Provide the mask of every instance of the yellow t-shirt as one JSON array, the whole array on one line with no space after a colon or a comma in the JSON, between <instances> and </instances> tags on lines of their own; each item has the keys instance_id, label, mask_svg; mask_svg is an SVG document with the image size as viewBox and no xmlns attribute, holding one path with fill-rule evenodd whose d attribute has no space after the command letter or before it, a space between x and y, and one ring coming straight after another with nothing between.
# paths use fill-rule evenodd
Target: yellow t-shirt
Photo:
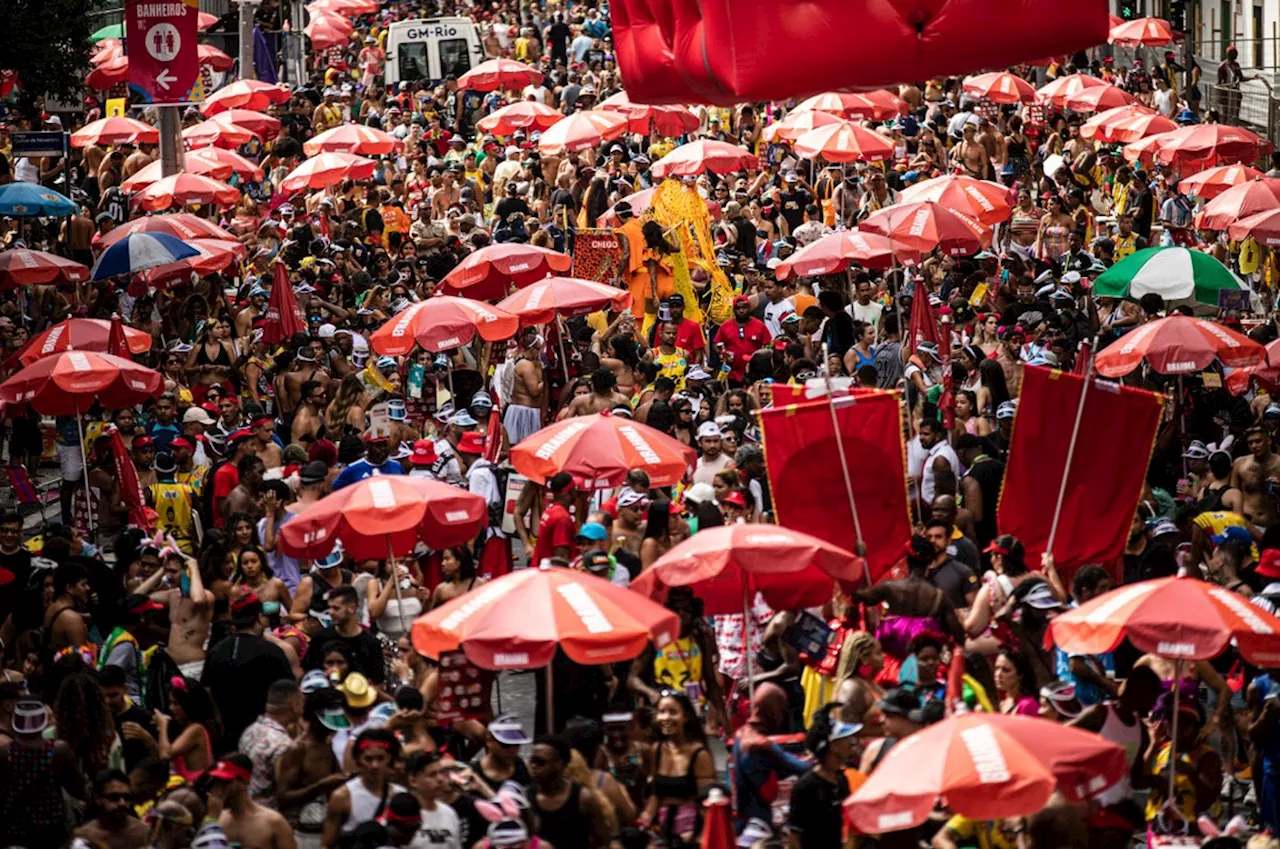
<instances>
[{"instance_id":1,"label":"yellow t-shirt","mask_svg":"<svg viewBox=\"0 0 1280 849\"><path fill-rule=\"evenodd\" d=\"M191 542L194 538L193 491L189 484L156 482L149 487L151 498L158 517L157 526L160 531L171 535L185 553L190 554L195 553Z\"/></svg>"},{"instance_id":2,"label":"yellow t-shirt","mask_svg":"<svg viewBox=\"0 0 1280 849\"><path fill-rule=\"evenodd\" d=\"M685 372L688 365L687 353L678 347L670 354L663 354L660 348L654 348L653 363L659 367L658 377L668 377L676 383L676 391L683 390L685 382Z\"/></svg>"},{"instance_id":3,"label":"yellow t-shirt","mask_svg":"<svg viewBox=\"0 0 1280 849\"><path fill-rule=\"evenodd\" d=\"M995 822L971 820L960 815L956 815L947 821L945 828L954 834L958 842L964 845L975 845L980 849L1016 849L1016 837L1007 834Z\"/></svg>"},{"instance_id":4,"label":"yellow t-shirt","mask_svg":"<svg viewBox=\"0 0 1280 849\"><path fill-rule=\"evenodd\" d=\"M669 643L657 651L654 661L654 673L655 681L660 689L672 689L685 693L693 703L701 707L705 702L706 695L703 684L703 666L704 660L701 649L695 640L690 637L683 637Z\"/></svg>"}]
</instances>

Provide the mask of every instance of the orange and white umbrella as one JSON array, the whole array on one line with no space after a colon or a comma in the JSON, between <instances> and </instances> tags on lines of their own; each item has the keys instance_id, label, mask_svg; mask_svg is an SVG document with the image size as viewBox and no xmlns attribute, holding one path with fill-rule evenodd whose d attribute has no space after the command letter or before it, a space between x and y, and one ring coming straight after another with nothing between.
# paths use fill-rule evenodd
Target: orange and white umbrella
<instances>
[{"instance_id":1,"label":"orange and white umbrella","mask_svg":"<svg viewBox=\"0 0 1280 849\"><path fill-rule=\"evenodd\" d=\"M184 164L184 172L208 177L217 180L227 180L235 171L230 165L213 161L198 159L188 156ZM162 161L156 160L145 166L122 183L121 188L128 193L139 192L163 178Z\"/></svg>"},{"instance_id":2,"label":"orange and white umbrella","mask_svg":"<svg viewBox=\"0 0 1280 849\"><path fill-rule=\"evenodd\" d=\"M59 280L71 282L81 282L90 279L90 269L80 263L42 251L24 248L0 251L0 289L13 289L35 284L44 284Z\"/></svg>"},{"instance_id":3,"label":"orange and white umbrella","mask_svg":"<svg viewBox=\"0 0 1280 849\"><path fill-rule=\"evenodd\" d=\"M215 25L219 19L217 16L204 12L198 12L197 17L197 30L204 31Z\"/></svg>"},{"instance_id":4,"label":"orange and white umbrella","mask_svg":"<svg viewBox=\"0 0 1280 849\"><path fill-rule=\"evenodd\" d=\"M143 122L124 117L108 117L92 122L70 135L70 143L72 147L81 148L91 145L104 146L123 144L156 144L159 140L159 132L157 128Z\"/></svg>"},{"instance_id":5,"label":"orange and white umbrella","mask_svg":"<svg viewBox=\"0 0 1280 849\"><path fill-rule=\"evenodd\" d=\"M313 49L322 50L341 45L349 41L354 31L354 26L348 18L332 13L319 13L312 15L311 20L304 28L303 32L310 40Z\"/></svg>"},{"instance_id":6,"label":"orange and white umbrella","mask_svg":"<svg viewBox=\"0 0 1280 849\"><path fill-rule=\"evenodd\" d=\"M113 321L105 319L71 318L62 321L35 335L16 355L21 365L27 366L45 357L70 350L110 353ZM150 333L128 327L120 326L124 344L130 354L142 354L152 349L152 340ZM13 251L0 253L0 262ZM49 282L53 277L42 281L31 282Z\"/></svg>"},{"instance_id":7,"label":"orange and white umbrella","mask_svg":"<svg viewBox=\"0 0 1280 849\"><path fill-rule=\"evenodd\" d=\"M172 207L211 204L224 207L233 205L240 199L240 190L225 183L198 174L181 173L162 178L152 183L132 198L134 204L147 211L161 211Z\"/></svg>"},{"instance_id":8,"label":"orange and white umbrella","mask_svg":"<svg viewBox=\"0 0 1280 849\"><path fill-rule=\"evenodd\" d=\"M554 272L566 272L571 268L572 259L569 255L538 246L513 242L492 244L470 253L444 277L440 285L440 291L447 295L460 295L479 300L504 297L512 284L526 286Z\"/></svg>"},{"instance_id":9,"label":"orange and white umbrella","mask_svg":"<svg viewBox=\"0 0 1280 849\"><path fill-rule=\"evenodd\" d=\"M785 280L793 276L807 277L843 272L853 265L880 270L887 269L896 261L906 264L915 264L920 258L918 253L897 249L889 238L871 232L844 229L833 231L797 251L778 265L774 272L777 280Z\"/></svg>"},{"instance_id":10,"label":"orange and white umbrella","mask_svg":"<svg viewBox=\"0 0 1280 849\"><path fill-rule=\"evenodd\" d=\"M631 101L624 91L611 96L600 103L597 108L604 111L618 112L628 118L628 129L632 132L648 135L657 135L672 137L683 135L697 129L699 122L697 116L683 106L671 105L638 104Z\"/></svg>"},{"instance_id":11,"label":"orange and white umbrella","mask_svg":"<svg viewBox=\"0 0 1280 849\"><path fill-rule=\"evenodd\" d=\"M397 475L375 475L333 492L296 514L282 527L279 540L283 551L292 556L318 559L327 556L339 541L347 553L358 559L379 559L410 554L418 544L424 544L438 550L474 539L487 520L487 507L483 498L458 487L428 478Z\"/></svg>"},{"instance_id":12,"label":"orange and white umbrella","mask_svg":"<svg viewBox=\"0 0 1280 849\"><path fill-rule=\"evenodd\" d=\"M481 585L416 619L410 637L417 652L433 658L460 648L474 665L487 669L548 667L558 649L576 663L592 665L625 661L639 656L650 642L662 647L679 637L679 617L661 605L584 570L550 566L539 566L512 572ZM305 513L285 525L281 535Z\"/></svg>"},{"instance_id":13,"label":"orange and white umbrella","mask_svg":"<svg viewBox=\"0 0 1280 849\"><path fill-rule=\"evenodd\" d=\"M520 323L518 318L478 300L444 295L435 295L411 306L384 323L369 337L369 344L376 353L393 356L408 354L416 343L426 350L437 353L466 345L478 334L484 341L495 342L511 338L517 331Z\"/></svg>"},{"instance_id":14,"label":"orange and white umbrella","mask_svg":"<svg viewBox=\"0 0 1280 849\"><path fill-rule=\"evenodd\" d=\"M1029 103L1036 99L1036 89L1024 79L1006 71L999 71L967 77L963 82L963 91L970 96L987 99L994 103L1002 104Z\"/></svg>"},{"instance_id":15,"label":"orange and white umbrella","mask_svg":"<svg viewBox=\"0 0 1280 849\"><path fill-rule=\"evenodd\" d=\"M616 139L627 131L627 118L617 113L598 111L582 111L563 118L544 131L538 142L539 153L548 156L556 156L599 147L606 142Z\"/></svg>"},{"instance_id":16,"label":"orange and white umbrella","mask_svg":"<svg viewBox=\"0 0 1280 849\"><path fill-rule=\"evenodd\" d=\"M1037 97L1043 102L1051 102L1060 108L1064 107L1067 99L1076 94L1088 88L1107 86L1106 82L1096 77L1077 73L1058 78L1037 90Z\"/></svg>"},{"instance_id":17,"label":"orange and white umbrella","mask_svg":"<svg viewBox=\"0 0 1280 849\"><path fill-rule=\"evenodd\" d=\"M226 269L247 255L247 249L244 244L237 241L213 239L196 239L186 242L199 252L196 256L186 258L173 263L153 268L143 272L143 279L150 285L158 287L173 280L186 278L193 271L200 275L215 273Z\"/></svg>"},{"instance_id":18,"label":"orange and white umbrella","mask_svg":"<svg viewBox=\"0 0 1280 849\"><path fill-rule=\"evenodd\" d=\"M212 239L236 241L235 236L208 220L189 213L172 213L137 218L116 227L101 236L95 235L94 242L105 248L130 235L146 232L166 234L183 241L191 241L195 239Z\"/></svg>"},{"instance_id":19,"label":"orange and white umbrella","mask_svg":"<svg viewBox=\"0 0 1280 849\"><path fill-rule=\"evenodd\" d=\"M291 95L288 89L276 84L270 84L254 80L238 80L225 86L206 99L200 107L201 114L211 116L228 109L241 108L257 111L265 110L271 103L285 103L290 99Z\"/></svg>"},{"instance_id":20,"label":"orange and white umbrella","mask_svg":"<svg viewBox=\"0 0 1280 849\"><path fill-rule=\"evenodd\" d=\"M357 180L366 179L372 175L377 166L375 161L354 155L343 153L321 153L303 162L281 181L281 190L291 193L308 189L326 189L346 179Z\"/></svg>"},{"instance_id":21,"label":"orange and white umbrella","mask_svg":"<svg viewBox=\"0 0 1280 849\"><path fill-rule=\"evenodd\" d=\"M253 131L232 123L221 123L210 120L206 120L182 130L181 137L187 149L201 148L213 145L230 148L238 147L260 137Z\"/></svg>"},{"instance_id":22,"label":"orange and white umbrella","mask_svg":"<svg viewBox=\"0 0 1280 849\"><path fill-rule=\"evenodd\" d=\"M520 62L503 58L498 58L483 62L460 76L456 84L459 89L467 89L484 92L502 89L519 90L528 85L537 84L543 80L543 74L536 68Z\"/></svg>"},{"instance_id":23,"label":"orange and white umbrella","mask_svg":"<svg viewBox=\"0 0 1280 849\"><path fill-rule=\"evenodd\" d=\"M1161 164L1169 165L1176 162L1216 164L1220 162L1249 162L1271 150L1273 146L1259 135L1241 127L1218 124L1202 124L1183 127L1155 137L1159 139L1155 154Z\"/></svg>"},{"instance_id":24,"label":"orange and white umbrella","mask_svg":"<svg viewBox=\"0 0 1280 849\"><path fill-rule=\"evenodd\" d=\"M797 138L793 146L797 155L807 159L821 158L829 162L884 161L894 157L894 142L888 138L851 122L843 121L838 123L821 126Z\"/></svg>"},{"instance_id":25,"label":"orange and white umbrella","mask_svg":"<svg viewBox=\"0 0 1280 849\"><path fill-rule=\"evenodd\" d=\"M320 133L304 143L303 149L307 156L314 156L320 153L341 153L371 156L391 154L400 151L404 146L402 141L379 129L357 124L344 124Z\"/></svg>"},{"instance_id":26,"label":"orange and white umbrella","mask_svg":"<svg viewBox=\"0 0 1280 849\"><path fill-rule=\"evenodd\" d=\"M1172 41L1174 36L1168 21L1161 18L1147 17L1125 22L1111 28L1108 40L1112 44L1124 47L1158 47L1167 45Z\"/></svg>"},{"instance_id":27,"label":"orange and white umbrella","mask_svg":"<svg viewBox=\"0 0 1280 849\"><path fill-rule=\"evenodd\" d=\"M210 67L213 71L220 72L230 71L234 64L233 59L226 53L211 45L202 43L198 45L198 56L199 64Z\"/></svg>"},{"instance_id":28,"label":"orange and white umbrella","mask_svg":"<svg viewBox=\"0 0 1280 849\"><path fill-rule=\"evenodd\" d=\"M476 127L483 132L506 136L512 134L517 130L544 130L552 126L564 118L562 113L544 104L533 101L521 101L507 105L499 109L477 122Z\"/></svg>"},{"instance_id":29,"label":"orange and white umbrella","mask_svg":"<svg viewBox=\"0 0 1280 849\"><path fill-rule=\"evenodd\" d=\"M500 309L519 317L523 326L546 324L554 321L557 317L566 318L584 315L604 309L609 309L618 312L630 308L632 299L629 291L602 283L569 277L551 277L540 280L509 295L495 305Z\"/></svg>"},{"instance_id":30,"label":"orange and white umbrella","mask_svg":"<svg viewBox=\"0 0 1280 849\"><path fill-rule=\"evenodd\" d=\"M1080 127L1079 133L1083 138L1109 143L1113 142L1128 143L1158 133L1176 128L1176 124L1140 103L1134 102L1096 113ZM1139 119L1149 117L1159 118L1160 122L1143 124ZM1149 126L1151 131L1144 131Z\"/></svg>"},{"instance_id":31,"label":"orange and white umbrella","mask_svg":"<svg viewBox=\"0 0 1280 849\"><path fill-rule=\"evenodd\" d=\"M1079 112L1094 112L1103 111L1136 102L1136 98L1128 92L1114 85L1105 85L1086 88L1066 98L1065 103L1066 108Z\"/></svg>"},{"instance_id":32,"label":"orange and white umbrella","mask_svg":"<svg viewBox=\"0 0 1280 849\"><path fill-rule=\"evenodd\" d=\"M1009 189L999 184L961 175L945 175L917 183L903 190L898 201L902 203L911 203L931 201L967 214L986 225L993 225L1009 219L1012 209L1009 196Z\"/></svg>"},{"instance_id":33,"label":"orange and white umbrella","mask_svg":"<svg viewBox=\"0 0 1280 849\"><path fill-rule=\"evenodd\" d=\"M240 154L233 151L218 147L211 146L188 152L185 156L185 162L188 170L195 170L192 163L204 163L224 165L230 167L230 173L234 173L247 180L260 181L264 178L264 170ZM224 179L214 174L208 174L219 179Z\"/></svg>"},{"instance_id":34,"label":"orange and white umbrella","mask_svg":"<svg viewBox=\"0 0 1280 849\"><path fill-rule=\"evenodd\" d=\"M1195 215L1194 222L1196 227L1211 230L1223 230L1236 221L1266 211L1280 208L1280 179L1268 178L1264 176L1227 188L1211 200Z\"/></svg>"},{"instance_id":35,"label":"orange and white umbrella","mask_svg":"<svg viewBox=\"0 0 1280 849\"><path fill-rule=\"evenodd\" d=\"M1248 165L1235 164L1210 167L1178 182L1178 190L1181 194L1200 199L1211 200L1228 189L1263 177L1264 173Z\"/></svg>"},{"instance_id":36,"label":"orange and white umbrella","mask_svg":"<svg viewBox=\"0 0 1280 849\"><path fill-rule=\"evenodd\" d=\"M649 172L659 179L671 176L694 176L709 171L720 175L758 167L758 158L742 147L730 143L712 140L701 139L677 147L652 165Z\"/></svg>"},{"instance_id":37,"label":"orange and white umbrella","mask_svg":"<svg viewBox=\"0 0 1280 849\"><path fill-rule=\"evenodd\" d=\"M98 67L109 60L124 55L122 42L118 39L106 39L101 42L99 42L89 60L94 67Z\"/></svg>"},{"instance_id":38,"label":"orange and white umbrella","mask_svg":"<svg viewBox=\"0 0 1280 849\"><path fill-rule=\"evenodd\" d=\"M932 202L898 203L874 212L860 225L860 229L887 236L896 246L924 254L936 249L953 256L972 256L990 245L991 231L976 219L944 205Z\"/></svg>"},{"instance_id":39,"label":"orange and white umbrella","mask_svg":"<svg viewBox=\"0 0 1280 849\"><path fill-rule=\"evenodd\" d=\"M819 127L839 122L841 118L830 112L818 110L794 110L777 122L772 124L765 128L762 135L767 142L774 142L780 139L789 142L793 142L806 133Z\"/></svg>"},{"instance_id":40,"label":"orange and white umbrella","mask_svg":"<svg viewBox=\"0 0 1280 849\"><path fill-rule=\"evenodd\" d=\"M242 108L233 108L217 114L208 120L223 125L233 125L247 129L257 134L264 140L269 140L276 137L281 129L281 120L261 112Z\"/></svg>"},{"instance_id":41,"label":"orange and white umbrella","mask_svg":"<svg viewBox=\"0 0 1280 849\"><path fill-rule=\"evenodd\" d=\"M578 487L585 490L612 488L621 485L630 470L644 469L654 487L674 486L691 470L696 458L695 452L681 442L657 430L622 416L606 413L570 418L549 425L523 440L511 449L510 460L516 470L540 485L561 471L572 475Z\"/></svg>"},{"instance_id":42,"label":"orange and white umbrella","mask_svg":"<svg viewBox=\"0 0 1280 849\"><path fill-rule=\"evenodd\" d=\"M874 91L854 93L848 92L829 92L813 96L801 102L793 111L821 111L847 118L858 117L878 121L883 121L905 113L908 109L906 103L895 95L882 89Z\"/></svg>"},{"instance_id":43,"label":"orange and white umbrella","mask_svg":"<svg viewBox=\"0 0 1280 849\"><path fill-rule=\"evenodd\" d=\"M380 5L374 0L314 0L304 7L312 15L324 12L345 16L356 16L376 13Z\"/></svg>"},{"instance_id":44,"label":"orange and white umbrella","mask_svg":"<svg viewBox=\"0 0 1280 849\"><path fill-rule=\"evenodd\" d=\"M1122 156L1127 162L1134 163L1141 161L1146 164L1152 164L1160 142L1165 134L1148 136L1127 144L1122 149Z\"/></svg>"}]
</instances>

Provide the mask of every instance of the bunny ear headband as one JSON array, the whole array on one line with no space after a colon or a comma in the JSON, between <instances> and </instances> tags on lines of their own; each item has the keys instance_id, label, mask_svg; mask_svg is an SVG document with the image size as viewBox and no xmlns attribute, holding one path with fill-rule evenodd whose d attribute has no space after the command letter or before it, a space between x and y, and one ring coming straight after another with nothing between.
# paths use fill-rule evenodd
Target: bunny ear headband
<instances>
[{"instance_id":1,"label":"bunny ear headband","mask_svg":"<svg viewBox=\"0 0 1280 849\"><path fill-rule=\"evenodd\" d=\"M475 806L480 815L488 822L494 823L510 819L520 820L524 809L528 808L528 800L522 788L512 782L505 782L491 801L477 800Z\"/></svg>"}]
</instances>

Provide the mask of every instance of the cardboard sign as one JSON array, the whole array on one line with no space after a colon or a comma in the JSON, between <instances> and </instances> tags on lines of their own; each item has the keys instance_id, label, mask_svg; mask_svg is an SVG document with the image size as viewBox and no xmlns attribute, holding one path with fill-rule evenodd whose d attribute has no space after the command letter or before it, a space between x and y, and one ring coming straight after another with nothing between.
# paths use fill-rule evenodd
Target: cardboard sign
<instances>
[{"instance_id":1,"label":"cardboard sign","mask_svg":"<svg viewBox=\"0 0 1280 849\"><path fill-rule=\"evenodd\" d=\"M514 516L515 506L523 490L529 483L529 478L513 473L508 476L506 492L504 496L503 517L501 531L511 537L516 533Z\"/></svg>"},{"instance_id":2,"label":"cardboard sign","mask_svg":"<svg viewBox=\"0 0 1280 849\"><path fill-rule=\"evenodd\" d=\"M391 425L389 415L389 408L387 402L380 402L372 407L369 412L369 431L375 438L390 438L391 432Z\"/></svg>"},{"instance_id":3,"label":"cardboard sign","mask_svg":"<svg viewBox=\"0 0 1280 849\"><path fill-rule=\"evenodd\" d=\"M621 243L616 233L608 229L583 229L578 231L574 242L572 276L579 279L584 279L604 283L610 282L620 274L623 261Z\"/></svg>"},{"instance_id":4,"label":"cardboard sign","mask_svg":"<svg viewBox=\"0 0 1280 849\"><path fill-rule=\"evenodd\" d=\"M105 101L104 117L125 117L127 102L126 98L110 98Z\"/></svg>"},{"instance_id":5,"label":"cardboard sign","mask_svg":"<svg viewBox=\"0 0 1280 849\"><path fill-rule=\"evenodd\" d=\"M485 679L480 669L470 662L463 651L441 653L439 661L437 696L435 703L435 719L439 721L463 719L475 719L483 716L487 698Z\"/></svg>"}]
</instances>

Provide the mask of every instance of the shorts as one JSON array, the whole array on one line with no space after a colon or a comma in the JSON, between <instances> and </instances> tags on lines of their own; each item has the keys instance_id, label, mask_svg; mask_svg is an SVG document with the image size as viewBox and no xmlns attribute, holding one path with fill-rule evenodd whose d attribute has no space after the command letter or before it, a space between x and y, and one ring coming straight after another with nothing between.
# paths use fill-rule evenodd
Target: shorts
<instances>
[{"instance_id":1,"label":"shorts","mask_svg":"<svg viewBox=\"0 0 1280 849\"><path fill-rule=\"evenodd\" d=\"M478 573L489 577L490 579L500 577L510 572L512 568L512 555L510 538L495 535L487 538L480 553Z\"/></svg>"},{"instance_id":2,"label":"shorts","mask_svg":"<svg viewBox=\"0 0 1280 849\"><path fill-rule=\"evenodd\" d=\"M79 445L64 445L59 442L56 446L56 455L61 471L61 479L66 482L77 482L82 479L84 471L84 455Z\"/></svg>"},{"instance_id":3,"label":"shorts","mask_svg":"<svg viewBox=\"0 0 1280 849\"><path fill-rule=\"evenodd\" d=\"M297 849L321 849L322 845L322 834L313 834L301 832L295 830L293 832Z\"/></svg>"},{"instance_id":4,"label":"shorts","mask_svg":"<svg viewBox=\"0 0 1280 849\"><path fill-rule=\"evenodd\" d=\"M542 425L540 408L508 404L503 416L503 425L507 432L510 446L515 446L524 439L540 430Z\"/></svg>"},{"instance_id":5,"label":"shorts","mask_svg":"<svg viewBox=\"0 0 1280 849\"><path fill-rule=\"evenodd\" d=\"M1008 244L1008 252L1019 257L1024 260L1029 261L1034 260L1034 252L1035 248L1034 244L1030 246L1023 246L1011 241Z\"/></svg>"},{"instance_id":6,"label":"shorts","mask_svg":"<svg viewBox=\"0 0 1280 849\"><path fill-rule=\"evenodd\" d=\"M178 667L183 676L198 683L201 679L206 660L202 660L189 662L181 664Z\"/></svg>"}]
</instances>

